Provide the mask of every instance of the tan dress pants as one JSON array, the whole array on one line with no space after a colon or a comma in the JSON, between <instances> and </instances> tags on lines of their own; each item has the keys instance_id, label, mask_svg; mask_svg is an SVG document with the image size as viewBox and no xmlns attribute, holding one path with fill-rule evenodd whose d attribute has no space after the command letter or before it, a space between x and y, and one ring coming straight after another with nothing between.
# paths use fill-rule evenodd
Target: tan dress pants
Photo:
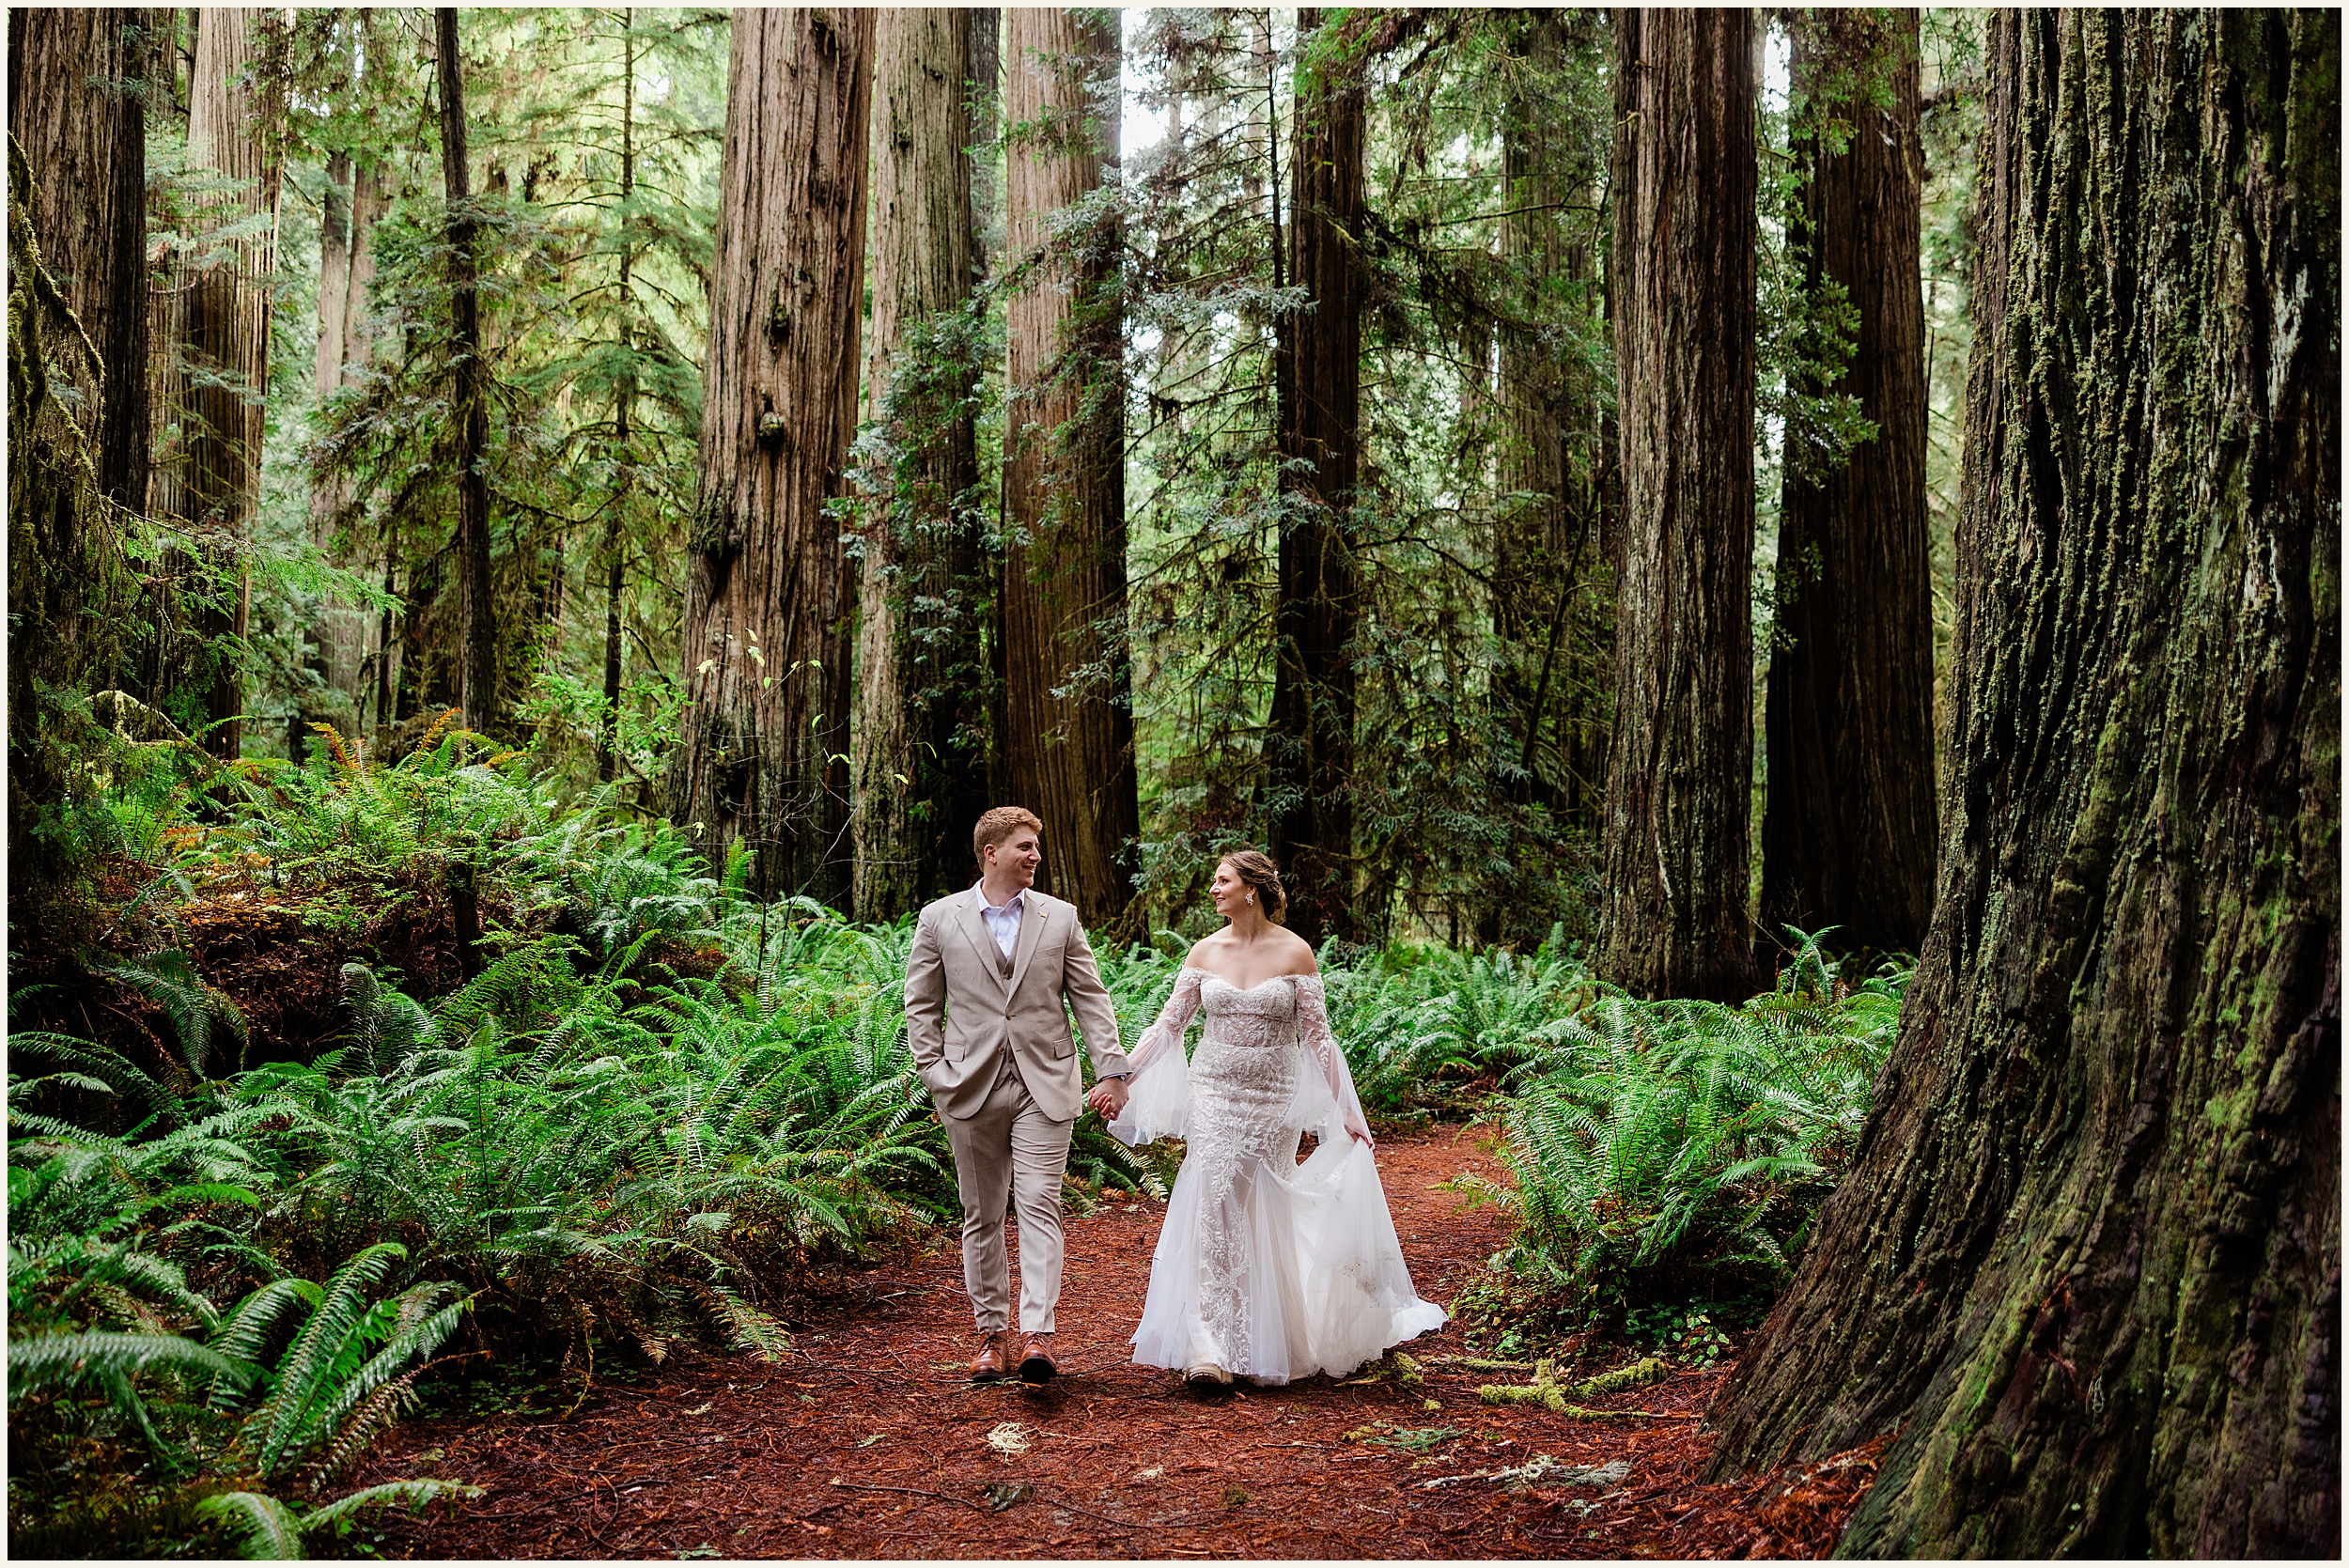
<instances>
[{"instance_id":1,"label":"tan dress pants","mask_svg":"<svg viewBox=\"0 0 2349 1568\"><path fill-rule=\"evenodd\" d=\"M1020 1327L1025 1333L1051 1333L1062 1278L1064 1243L1062 1188L1075 1122L1049 1119L1033 1102L1006 1049L997 1079L979 1112L969 1118L943 1117L955 1162L963 1218L962 1247L966 1287L978 1330L988 1334L1009 1327L1010 1289L1005 1231L1007 1196L1016 1206L1019 1223Z\"/></svg>"}]
</instances>

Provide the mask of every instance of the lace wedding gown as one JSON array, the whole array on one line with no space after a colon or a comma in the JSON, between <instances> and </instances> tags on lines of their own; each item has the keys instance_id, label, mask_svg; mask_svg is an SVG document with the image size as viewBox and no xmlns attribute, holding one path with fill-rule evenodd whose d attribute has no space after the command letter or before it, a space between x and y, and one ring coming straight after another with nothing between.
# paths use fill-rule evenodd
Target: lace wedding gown
<instances>
[{"instance_id":1,"label":"lace wedding gown","mask_svg":"<svg viewBox=\"0 0 2349 1568\"><path fill-rule=\"evenodd\" d=\"M1246 989L1186 966L1168 1002L1133 1054L1128 1104L1110 1130L1131 1146L1174 1134L1189 1141L1157 1248L1133 1359L1140 1364L1183 1369L1204 1362L1276 1385L1318 1373L1346 1375L1396 1343L1441 1326L1446 1312L1417 1296L1402 1256L1371 1149L1348 1135L1364 1125L1348 1069L1330 1029L1322 980L1316 975L1283 975ZM1187 1024L1203 1004L1207 1019L1196 1055L1187 1063L1181 1047ZM1299 1165L1300 1132L1315 1131L1319 1147Z\"/></svg>"}]
</instances>

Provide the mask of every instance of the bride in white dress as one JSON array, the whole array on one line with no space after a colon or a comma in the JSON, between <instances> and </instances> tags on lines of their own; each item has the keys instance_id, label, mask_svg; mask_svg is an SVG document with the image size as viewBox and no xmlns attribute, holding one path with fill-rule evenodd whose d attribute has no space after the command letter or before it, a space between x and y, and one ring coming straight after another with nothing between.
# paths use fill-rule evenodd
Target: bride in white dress
<instances>
[{"instance_id":1,"label":"bride in white dress","mask_svg":"<svg viewBox=\"0 0 2349 1568\"><path fill-rule=\"evenodd\" d=\"M1232 924L1193 947L1165 1006L1132 1055L1128 1100L1109 1130L1132 1146L1164 1136L1185 1136L1188 1145L1155 1253L1148 1295L1134 1340L1136 1363L1183 1370L1196 1386L1225 1385L1237 1374L1269 1385L1323 1373L1343 1377L1395 1344L1442 1325L1445 1311L1416 1296L1378 1179L1371 1138L1345 1060L1330 1029L1323 986L1311 947L1278 924L1283 901L1276 866L1264 854L1245 850L1221 862L1212 890L1217 910ZM1207 1020L1196 1056L1186 1063L1182 1043L1190 1018L1203 1007ZM1317 1133L1316 1151L1300 1164L1297 1157L1302 1131ZM1106 1118L1116 1110L1114 1096L1097 1088L1094 1104Z\"/></svg>"}]
</instances>

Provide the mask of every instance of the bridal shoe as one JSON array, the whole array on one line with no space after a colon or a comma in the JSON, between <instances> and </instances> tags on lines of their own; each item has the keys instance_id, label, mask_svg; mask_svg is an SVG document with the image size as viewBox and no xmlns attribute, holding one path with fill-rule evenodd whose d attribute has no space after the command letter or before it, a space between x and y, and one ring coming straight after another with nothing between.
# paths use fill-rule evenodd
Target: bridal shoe
<instances>
[{"instance_id":1,"label":"bridal shoe","mask_svg":"<svg viewBox=\"0 0 2349 1568\"><path fill-rule=\"evenodd\" d=\"M1190 1366L1186 1374L1187 1382L1195 1389L1208 1389L1228 1388L1233 1382L1232 1374L1221 1366L1212 1362L1202 1362Z\"/></svg>"}]
</instances>

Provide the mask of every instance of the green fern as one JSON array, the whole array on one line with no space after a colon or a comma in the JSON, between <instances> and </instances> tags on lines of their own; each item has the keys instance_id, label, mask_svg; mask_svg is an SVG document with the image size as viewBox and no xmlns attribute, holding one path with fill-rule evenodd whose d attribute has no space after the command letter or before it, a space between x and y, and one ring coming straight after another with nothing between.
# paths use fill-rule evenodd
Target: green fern
<instances>
[{"instance_id":1,"label":"green fern","mask_svg":"<svg viewBox=\"0 0 2349 1568\"><path fill-rule=\"evenodd\" d=\"M241 1010L222 991L203 981L184 951L170 949L143 958L128 957L93 965L94 973L118 982L162 1007L179 1040L182 1059L192 1073L206 1077L215 1038L224 1036L235 1043L240 1062L249 1035Z\"/></svg>"}]
</instances>

